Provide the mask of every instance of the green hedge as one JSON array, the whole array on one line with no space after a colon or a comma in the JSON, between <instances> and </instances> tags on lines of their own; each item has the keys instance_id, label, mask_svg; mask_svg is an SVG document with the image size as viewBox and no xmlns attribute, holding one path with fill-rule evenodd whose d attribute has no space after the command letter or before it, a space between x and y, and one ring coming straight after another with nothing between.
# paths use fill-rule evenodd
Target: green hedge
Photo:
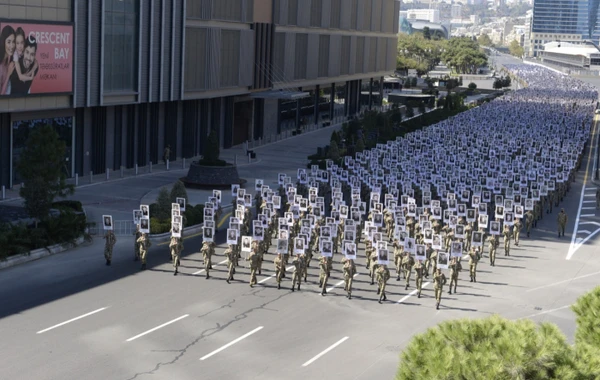
<instances>
[{"instance_id":1,"label":"green hedge","mask_svg":"<svg viewBox=\"0 0 600 380\"><path fill-rule=\"evenodd\" d=\"M186 211L182 214L183 216L184 227L187 227L197 225L203 223L204 211L204 205L186 205ZM161 234L170 232L171 228L171 219L166 219L152 218L151 216L150 223L150 234ZM150 215L152 215L152 210L158 208L157 204L150 204Z\"/></svg>"},{"instance_id":2,"label":"green hedge","mask_svg":"<svg viewBox=\"0 0 600 380\"><path fill-rule=\"evenodd\" d=\"M76 239L83 236L89 241L89 235L86 234L86 229L88 225L85 215L68 210L61 210L59 215L55 217L50 217L38 224L37 228L22 223L14 225L7 223L0 225L0 258L3 259L9 256L25 253L34 250L58 244L69 243L74 243Z\"/></svg>"}]
</instances>

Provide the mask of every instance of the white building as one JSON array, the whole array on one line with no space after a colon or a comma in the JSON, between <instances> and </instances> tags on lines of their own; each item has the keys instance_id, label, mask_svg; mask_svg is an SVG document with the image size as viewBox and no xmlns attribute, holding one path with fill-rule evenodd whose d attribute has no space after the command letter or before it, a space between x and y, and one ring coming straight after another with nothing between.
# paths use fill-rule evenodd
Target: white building
<instances>
[{"instance_id":1,"label":"white building","mask_svg":"<svg viewBox=\"0 0 600 380\"><path fill-rule=\"evenodd\" d=\"M525 19L524 40L524 56L529 57L533 56L532 46L531 41L531 28L533 15L533 11L529 9L526 13Z\"/></svg>"},{"instance_id":2,"label":"white building","mask_svg":"<svg viewBox=\"0 0 600 380\"><path fill-rule=\"evenodd\" d=\"M453 4L451 7L451 19L461 19L462 17L462 5L458 4Z\"/></svg>"},{"instance_id":3,"label":"white building","mask_svg":"<svg viewBox=\"0 0 600 380\"><path fill-rule=\"evenodd\" d=\"M408 10L400 12L400 17L406 17L409 21L416 20L427 21L433 23L440 23L440 14L439 10L435 9L408 9Z\"/></svg>"},{"instance_id":4,"label":"white building","mask_svg":"<svg viewBox=\"0 0 600 380\"><path fill-rule=\"evenodd\" d=\"M566 42L552 42L544 44L544 50L539 52L539 56L543 62L573 69L585 69L595 71L600 70L600 51L597 47L590 43L575 44Z\"/></svg>"}]
</instances>

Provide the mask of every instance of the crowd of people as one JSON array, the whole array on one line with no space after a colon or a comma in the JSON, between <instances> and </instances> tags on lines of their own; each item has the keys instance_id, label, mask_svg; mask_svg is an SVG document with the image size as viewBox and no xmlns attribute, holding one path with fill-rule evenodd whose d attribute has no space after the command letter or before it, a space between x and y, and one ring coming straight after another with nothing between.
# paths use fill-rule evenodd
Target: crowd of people
<instances>
[{"instance_id":1,"label":"crowd of people","mask_svg":"<svg viewBox=\"0 0 600 380\"><path fill-rule=\"evenodd\" d=\"M563 209L554 214L568 192L581 165L583 151L589 139L598 96L596 89L580 81L540 67L525 65L508 65L508 70L529 84L525 87L437 124L343 159L341 163L328 160L326 168L299 169L295 179L281 173L278 178L279 189L272 189L259 180L255 185L256 211L253 215L249 192L236 186L233 190L233 214L229 221L225 254L228 264L227 283L232 282L242 259L250 262L250 287L255 285L269 253L274 253L275 280L279 289L290 272L292 291L300 290L302 281L306 282L313 258L318 262L320 295L326 295L331 272L335 263L340 263L347 297L352 298L352 280L356 275L357 260L363 260L372 285L376 285L380 303L386 300L386 284L392 277L410 287L412 276L419 298L424 278L432 277L438 309L444 287L449 279L449 293L455 292L463 265L468 266L470 281L476 283L478 262L487 256L490 266L495 266L497 251L502 240L504 256L510 256L512 244L519 246L521 230L528 238L541 218L556 217L558 238L564 236L567 216ZM216 246L211 238L204 241L201 249L208 279ZM180 238L173 237L170 247L176 274L183 245ZM212 218L221 211L220 193L215 193L206 208L213 207ZM145 241L144 233L136 237L136 252ZM204 236L214 236L214 227L206 226Z\"/></svg>"}]
</instances>

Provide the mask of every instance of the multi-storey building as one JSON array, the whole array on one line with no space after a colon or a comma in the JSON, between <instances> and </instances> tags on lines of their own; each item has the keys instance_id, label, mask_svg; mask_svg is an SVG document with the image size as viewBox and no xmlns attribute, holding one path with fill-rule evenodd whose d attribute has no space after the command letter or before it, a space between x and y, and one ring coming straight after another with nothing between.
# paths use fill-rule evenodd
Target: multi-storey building
<instances>
[{"instance_id":1,"label":"multi-storey building","mask_svg":"<svg viewBox=\"0 0 600 380\"><path fill-rule=\"evenodd\" d=\"M10 186L20 183L16 165L30 130L41 123L53 125L67 146L64 169L69 176L158 162L166 145L172 149L171 159L201 155L206 136L212 129L219 132L221 146L225 148L278 133L287 126L315 122L337 116L351 116L359 111L362 91L373 91L373 82L383 83L383 76L395 70L400 1L394 0L21 0L0 0L0 145L0 185Z\"/></svg>"},{"instance_id":2,"label":"multi-storey building","mask_svg":"<svg viewBox=\"0 0 600 380\"><path fill-rule=\"evenodd\" d=\"M588 38L598 44L600 36L600 26L598 23L598 16L600 13L599 0L535 0L533 6L533 12L529 48L530 54L537 58L539 50L543 50L544 44L554 41L560 41L580 43Z\"/></svg>"}]
</instances>

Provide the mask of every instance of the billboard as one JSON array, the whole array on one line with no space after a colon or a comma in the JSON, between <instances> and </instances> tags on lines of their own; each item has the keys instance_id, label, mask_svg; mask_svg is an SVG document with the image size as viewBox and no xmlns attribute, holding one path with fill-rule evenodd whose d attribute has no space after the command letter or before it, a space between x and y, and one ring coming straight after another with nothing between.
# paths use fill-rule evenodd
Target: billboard
<instances>
[{"instance_id":1,"label":"billboard","mask_svg":"<svg viewBox=\"0 0 600 380\"><path fill-rule=\"evenodd\" d=\"M0 97L9 96L26 96L32 94L46 94L71 93L73 89L73 25L68 25L15 22L0 20Z\"/></svg>"}]
</instances>

